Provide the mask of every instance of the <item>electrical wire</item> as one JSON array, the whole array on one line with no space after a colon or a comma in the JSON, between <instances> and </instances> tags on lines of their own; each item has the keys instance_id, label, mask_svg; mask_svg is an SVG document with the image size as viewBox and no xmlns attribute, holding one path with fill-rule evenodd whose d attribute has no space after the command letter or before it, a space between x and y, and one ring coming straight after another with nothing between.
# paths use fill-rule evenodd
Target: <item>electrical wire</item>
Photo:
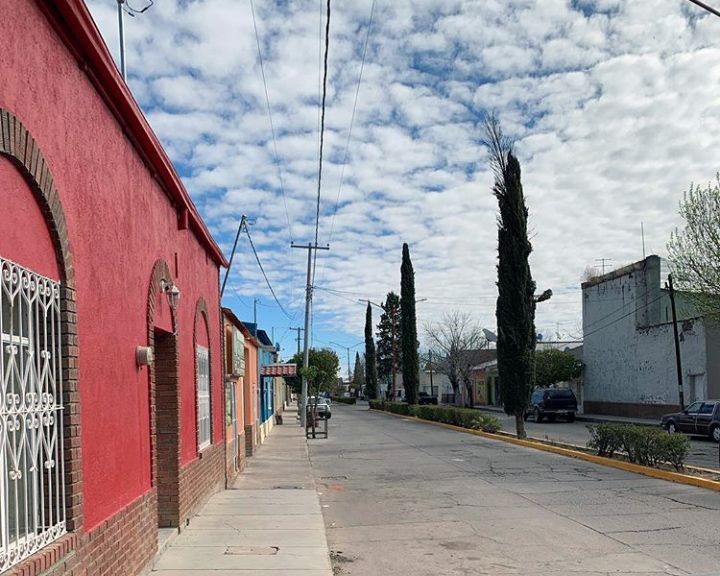
<instances>
[{"instance_id":1,"label":"electrical wire","mask_svg":"<svg viewBox=\"0 0 720 576\"><path fill-rule=\"evenodd\" d=\"M315 249L313 257L313 266L311 286L314 285L317 259L317 249L319 229L320 208L322 176L323 151L324 145L324 133L327 91L328 59L331 6L331 0L327 0L327 6L325 36L325 44L323 82L322 92L321 111L320 140L319 154L318 175L317 198L315 233L315 238L314 243Z\"/></svg>"},{"instance_id":2,"label":"electrical wire","mask_svg":"<svg viewBox=\"0 0 720 576\"><path fill-rule=\"evenodd\" d=\"M664 294L641 306L637 307L633 310L626 314L603 326L589 332L583 332L583 339L587 338L587 337L605 329L626 318L637 313L640 309L645 308L658 301L664 298Z\"/></svg>"},{"instance_id":3,"label":"electrical wire","mask_svg":"<svg viewBox=\"0 0 720 576\"><path fill-rule=\"evenodd\" d=\"M720 11L714 8L699 0L689 0L690 2L712 14L716 16L720 17Z\"/></svg>"},{"instance_id":4,"label":"electrical wire","mask_svg":"<svg viewBox=\"0 0 720 576\"><path fill-rule=\"evenodd\" d=\"M359 93L363 75L365 61L371 33L376 0L372 0L369 21L363 50L360 69L358 78L348 134L344 152L338 189L335 206L331 222L331 228L328 243L331 243L334 232L335 219L337 212L342 187L344 179L344 175L352 133L358 100Z\"/></svg>"},{"instance_id":5,"label":"electrical wire","mask_svg":"<svg viewBox=\"0 0 720 576\"><path fill-rule=\"evenodd\" d=\"M292 244L293 240L292 226L289 216L282 172L280 165L274 124L272 117L271 108L264 67L258 30L257 26L253 0L250 0L251 9L259 61L263 83L267 110L273 144L274 158L278 174L278 177L287 221L290 244Z\"/></svg>"},{"instance_id":6,"label":"electrical wire","mask_svg":"<svg viewBox=\"0 0 720 576\"><path fill-rule=\"evenodd\" d=\"M272 286L267 276L260 260L256 249L248 228L246 224L245 231L249 240L252 250L254 254L259 267L264 277L268 287L275 301L280 309L286 317L292 321L294 318L287 312L278 299Z\"/></svg>"}]
</instances>

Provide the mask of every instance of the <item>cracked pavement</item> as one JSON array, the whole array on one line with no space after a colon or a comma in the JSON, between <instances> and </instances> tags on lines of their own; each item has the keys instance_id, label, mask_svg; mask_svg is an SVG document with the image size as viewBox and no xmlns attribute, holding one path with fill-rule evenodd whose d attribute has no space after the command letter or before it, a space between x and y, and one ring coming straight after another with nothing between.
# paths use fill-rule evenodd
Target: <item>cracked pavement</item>
<instances>
[{"instance_id":1,"label":"cracked pavement","mask_svg":"<svg viewBox=\"0 0 720 576\"><path fill-rule=\"evenodd\" d=\"M720 575L720 494L703 489L676 484L395 417L368 411L366 406L334 405L329 439L309 441L313 473L317 483L335 574L358 576L411 575L415 576L504 574L562 575L567 574Z\"/></svg>"}]
</instances>

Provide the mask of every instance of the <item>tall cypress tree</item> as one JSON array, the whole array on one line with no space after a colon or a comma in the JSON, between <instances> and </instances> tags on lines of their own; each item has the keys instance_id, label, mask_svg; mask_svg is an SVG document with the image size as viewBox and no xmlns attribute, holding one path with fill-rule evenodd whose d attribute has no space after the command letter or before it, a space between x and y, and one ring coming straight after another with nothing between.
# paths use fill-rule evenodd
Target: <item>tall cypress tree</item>
<instances>
[{"instance_id":1,"label":"tall cypress tree","mask_svg":"<svg viewBox=\"0 0 720 576\"><path fill-rule=\"evenodd\" d=\"M364 365L360 357L359 352L356 353L353 376L353 383L355 388L358 392L361 390L365 383Z\"/></svg>"},{"instance_id":2,"label":"tall cypress tree","mask_svg":"<svg viewBox=\"0 0 720 576\"><path fill-rule=\"evenodd\" d=\"M416 317L415 300L414 272L407 243L404 243L402 253L401 276L401 309L400 322L401 356L403 382L407 403L416 405L419 382L419 362Z\"/></svg>"},{"instance_id":3,"label":"tall cypress tree","mask_svg":"<svg viewBox=\"0 0 720 576\"><path fill-rule=\"evenodd\" d=\"M373 332L372 311L371 304L368 302L366 313L365 334L365 384L366 396L369 400L377 398L377 380L376 357L375 345L373 337Z\"/></svg>"},{"instance_id":4,"label":"tall cypress tree","mask_svg":"<svg viewBox=\"0 0 720 576\"><path fill-rule=\"evenodd\" d=\"M388 390L392 392L392 385L393 367L396 374L401 370L401 354L399 321L400 317L400 297L393 292L388 292L383 308L384 311L377 326L377 366L378 378L388 385Z\"/></svg>"},{"instance_id":5,"label":"tall cypress tree","mask_svg":"<svg viewBox=\"0 0 720 576\"><path fill-rule=\"evenodd\" d=\"M497 358L500 387L505 413L515 416L518 438L525 438L524 415L527 409L532 389L535 340L535 284L532 277L528 260L532 247L527 235L528 210L526 206L521 181L521 170L519 162L513 153L510 141L503 136L497 120L493 116L485 123L492 167L495 177L493 192L498 200L500 215L498 223L498 295L496 313L498 333L497 346Z\"/></svg>"}]
</instances>

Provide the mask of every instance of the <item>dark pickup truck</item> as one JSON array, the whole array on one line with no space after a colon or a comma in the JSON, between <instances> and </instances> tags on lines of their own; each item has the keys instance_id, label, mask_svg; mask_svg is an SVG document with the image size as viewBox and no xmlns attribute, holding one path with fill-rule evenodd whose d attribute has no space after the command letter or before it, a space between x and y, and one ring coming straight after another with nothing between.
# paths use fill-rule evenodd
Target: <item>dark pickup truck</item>
<instances>
[{"instance_id":1,"label":"dark pickup truck","mask_svg":"<svg viewBox=\"0 0 720 576\"><path fill-rule=\"evenodd\" d=\"M436 397L432 396L426 392L418 392L418 404L423 405L435 405L439 403Z\"/></svg>"},{"instance_id":2,"label":"dark pickup truck","mask_svg":"<svg viewBox=\"0 0 720 576\"><path fill-rule=\"evenodd\" d=\"M530 405L524 416L526 421L532 413L535 422L540 422L546 417L552 421L559 416L564 418L569 422L574 422L577 409L577 400L572 390L561 388L539 388L534 391L531 397Z\"/></svg>"}]
</instances>

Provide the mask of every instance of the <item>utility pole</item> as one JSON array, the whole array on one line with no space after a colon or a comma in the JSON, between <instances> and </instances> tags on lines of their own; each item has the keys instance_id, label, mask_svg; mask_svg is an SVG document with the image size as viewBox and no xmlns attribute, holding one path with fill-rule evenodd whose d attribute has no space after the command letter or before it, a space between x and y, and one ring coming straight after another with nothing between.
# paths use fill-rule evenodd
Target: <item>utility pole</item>
<instances>
[{"instance_id":1,"label":"utility pole","mask_svg":"<svg viewBox=\"0 0 720 576\"><path fill-rule=\"evenodd\" d=\"M297 335L296 339L297 345L297 353L300 354L301 350L301 339L300 332L304 329L301 327L290 327L290 330L297 331Z\"/></svg>"},{"instance_id":2,"label":"utility pole","mask_svg":"<svg viewBox=\"0 0 720 576\"><path fill-rule=\"evenodd\" d=\"M123 4L124 4L126 0L117 0L118 10L119 39L120 65L120 70L123 80L127 81L126 73L125 52L124 16Z\"/></svg>"},{"instance_id":3,"label":"utility pole","mask_svg":"<svg viewBox=\"0 0 720 576\"><path fill-rule=\"evenodd\" d=\"M685 409L681 359L679 336L678 331L675 299L675 295L672 278L672 274L669 274L667 286L671 303L672 319L673 325L675 349L679 400L681 410Z\"/></svg>"},{"instance_id":4,"label":"utility pole","mask_svg":"<svg viewBox=\"0 0 720 576\"><path fill-rule=\"evenodd\" d=\"M595 260L597 262L601 262L602 268L602 275L606 274L605 273L605 266L607 261L608 263L612 261L612 259L608 258L600 258Z\"/></svg>"},{"instance_id":5,"label":"utility pole","mask_svg":"<svg viewBox=\"0 0 720 576\"><path fill-rule=\"evenodd\" d=\"M253 301L254 322L256 328L255 329L255 335L257 335L257 305L259 301L257 298L254 298Z\"/></svg>"},{"instance_id":6,"label":"utility pole","mask_svg":"<svg viewBox=\"0 0 720 576\"><path fill-rule=\"evenodd\" d=\"M330 250L329 245L321 246L317 244L308 243L307 246L291 243L291 248L307 249L308 253L306 289L305 314L304 323L304 345L303 364L304 372L302 378L302 382L301 401L302 405L301 418L301 424L305 434L307 429L307 399L308 385L306 372L309 364L309 342L310 320L310 309L312 298L313 287L311 282L312 264L312 256L313 250Z\"/></svg>"},{"instance_id":7,"label":"utility pole","mask_svg":"<svg viewBox=\"0 0 720 576\"><path fill-rule=\"evenodd\" d=\"M431 393L431 397L434 397L433 380L433 372L432 355L432 351L430 348L429 353L429 363L430 381Z\"/></svg>"}]
</instances>

